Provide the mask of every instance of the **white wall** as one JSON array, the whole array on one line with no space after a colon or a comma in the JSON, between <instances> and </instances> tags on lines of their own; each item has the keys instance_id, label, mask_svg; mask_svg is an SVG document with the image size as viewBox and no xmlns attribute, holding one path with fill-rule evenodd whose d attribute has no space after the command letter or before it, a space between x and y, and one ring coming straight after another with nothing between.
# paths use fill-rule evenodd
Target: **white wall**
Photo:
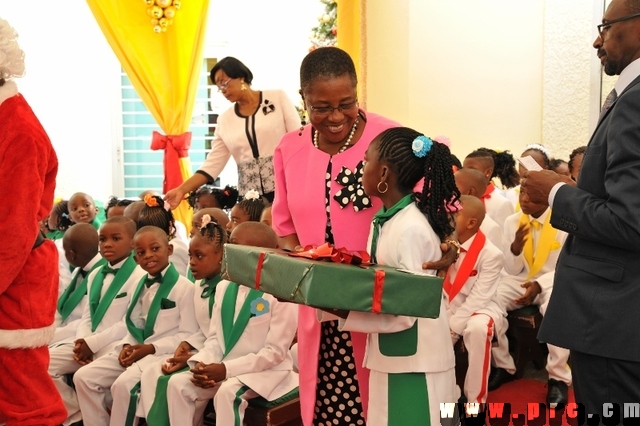
<instances>
[{"instance_id":1,"label":"white wall","mask_svg":"<svg viewBox=\"0 0 640 426\"><path fill-rule=\"evenodd\" d=\"M19 43L26 54L27 75L17 81L19 88L31 105L48 133L58 154L60 164L56 196L67 197L77 191L87 192L100 200L105 200L116 191L119 168L117 148L121 136L120 121L120 66L84 0L65 0L63 5L53 6L49 0L4 0L0 9L0 16L9 21L19 34ZM286 90L294 102L298 102L299 65L311 44L308 37L324 7L318 0L243 0L223 1L211 0L205 55L211 57L234 56L246 63L255 75L254 87L258 89L279 88Z\"/></svg>"},{"instance_id":2,"label":"white wall","mask_svg":"<svg viewBox=\"0 0 640 426\"><path fill-rule=\"evenodd\" d=\"M444 134L452 140L454 153L462 159L471 151L481 146L510 151L518 156L528 143L542 143L561 156L567 156L573 147L586 144L599 98L599 67L593 63L595 53L591 46L595 22L601 20L602 0L549 0L488 0L480 2L471 0L429 1L419 0L368 0L366 4L366 40L367 68L364 78L367 89L367 109L393 118L432 136Z\"/></svg>"}]
</instances>

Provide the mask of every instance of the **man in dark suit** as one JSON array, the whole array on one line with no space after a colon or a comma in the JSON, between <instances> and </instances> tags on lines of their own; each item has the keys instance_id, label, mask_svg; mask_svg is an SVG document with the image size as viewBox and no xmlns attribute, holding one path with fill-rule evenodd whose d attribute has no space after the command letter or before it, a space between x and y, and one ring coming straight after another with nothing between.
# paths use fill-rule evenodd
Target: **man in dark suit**
<instances>
[{"instance_id":1,"label":"man in dark suit","mask_svg":"<svg viewBox=\"0 0 640 426\"><path fill-rule=\"evenodd\" d=\"M552 207L551 224L569 233L557 266L553 292L539 335L540 340L569 349L576 401L584 405L586 413L599 414L610 411L609 403L640 402L640 394L640 271L640 58L640 0L613 0L604 14L594 46L607 74L620 76L614 87L617 95L608 97L585 154L577 186L573 186L551 171L529 172L522 183L533 202L548 202Z\"/></svg>"}]
</instances>

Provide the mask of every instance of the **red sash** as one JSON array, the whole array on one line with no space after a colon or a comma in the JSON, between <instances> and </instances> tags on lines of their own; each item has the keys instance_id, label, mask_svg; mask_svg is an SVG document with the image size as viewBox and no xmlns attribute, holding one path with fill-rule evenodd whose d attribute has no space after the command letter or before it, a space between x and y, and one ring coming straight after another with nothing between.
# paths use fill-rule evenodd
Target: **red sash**
<instances>
[{"instance_id":1,"label":"red sash","mask_svg":"<svg viewBox=\"0 0 640 426\"><path fill-rule=\"evenodd\" d=\"M449 297L449 302L454 299L465 284L468 278L470 277L479 255L486 242L486 236L480 231L478 231L475 238L465 256L457 273L453 284L450 280L450 276L451 266L449 269L443 282L443 288Z\"/></svg>"},{"instance_id":2,"label":"red sash","mask_svg":"<svg viewBox=\"0 0 640 426\"><path fill-rule=\"evenodd\" d=\"M490 182L486 188L484 193L481 197L482 200L486 205L485 200L491 198L491 195L495 189L495 185L494 184Z\"/></svg>"}]
</instances>

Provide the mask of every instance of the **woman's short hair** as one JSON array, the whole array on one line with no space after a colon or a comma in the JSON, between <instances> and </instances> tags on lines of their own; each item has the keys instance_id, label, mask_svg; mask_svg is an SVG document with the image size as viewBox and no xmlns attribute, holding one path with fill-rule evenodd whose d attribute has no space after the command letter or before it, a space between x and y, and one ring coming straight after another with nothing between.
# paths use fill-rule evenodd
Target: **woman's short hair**
<instances>
[{"instance_id":1,"label":"woman's short hair","mask_svg":"<svg viewBox=\"0 0 640 426\"><path fill-rule=\"evenodd\" d=\"M347 52L337 47L322 47L314 50L305 56L301 64L300 71L300 80L301 88L303 92L307 90L312 81L319 78L326 79L348 75L352 80L355 87L357 84L357 76L354 62Z\"/></svg>"},{"instance_id":2,"label":"woman's short hair","mask_svg":"<svg viewBox=\"0 0 640 426\"><path fill-rule=\"evenodd\" d=\"M251 71L247 66L237 59L233 57L225 57L216 63L211 70L210 75L211 82L215 84L215 75L217 71L222 70L229 77L234 79L242 77L247 84L252 84L253 75Z\"/></svg>"}]
</instances>

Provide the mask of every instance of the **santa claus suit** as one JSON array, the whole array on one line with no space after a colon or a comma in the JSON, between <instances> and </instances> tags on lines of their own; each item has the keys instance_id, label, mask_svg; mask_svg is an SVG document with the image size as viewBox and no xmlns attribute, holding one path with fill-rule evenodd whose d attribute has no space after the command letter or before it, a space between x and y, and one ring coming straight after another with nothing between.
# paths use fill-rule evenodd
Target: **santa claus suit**
<instances>
[{"instance_id":1,"label":"santa claus suit","mask_svg":"<svg viewBox=\"0 0 640 426\"><path fill-rule=\"evenodd\" d=\"M147 368L172 355L179 343L197 331L198 327L193 310L193 294L195 287L188 279L179 275L171 263L162 273L162 282L145 285L146 277L140 280L133 293L123 324L128 331L125 337L106 355L79 369L74 376L74 382L85 426L104 426L108 424L118 426L137 424L137 398L137 392L142 372ZM124 345L136 345L149 343L155 347L155 353L146 356L126 368L120 365L118 358ZM111 414L106 410L112 400Z\"/></svg>"},{"instance_id":2,"label":"santa claus suit","mask_svg":"<svg viewBox=\"0 0 640 426\"><path fill-rule=\"evenodd\" d=\"M0 278L0 375L2 382L0 389L0 422L9 425L59 425L66 416L63 404L47 371L49 360L48 344L53 337L55 330L54 317L58 292L58 254L55 244L50 240L35 242L40 234L39 222L47 217L52 208L58 161L49 138L33 112L13 82L1 80L8 75L2 68L4 61L0 60L0 109L0 186L13 207L0 209L0 234L4 240L0 247L0 258L2 262ZM0 45L4 50L7 27L12 32L6 21L0 19ZM0 50L1 59L4 52Z\"/></svg>"},{"instance_id":3,"label":"santa claus suit","mask_svg":"<svg viewBox=\"0 0 640 426\"><path fill-rule=\"evenodd\" d=\"M203 406L197 402L213 398L216 415L216 423L222 425L241 425L248 400L260 396L271 402L298 387L298 376L294 371L289 349L296 332L297 316L297 306L290 303L282 303L272 296L225 280L217 286L209 335L202 350L190 358L188 362L192 369L199 361L205 364L224 363L227 375L225 380L213 388L205 389L195 386L191 381L192 373L186 372L175 375L169 382L167 393L169 404L169 416L171 424L201 424Z\"/></svg>"},{"instance_id":4,"label":"santa claus suit","mask_svg":"<svg viewBox=\"0 0 640 426\"><path fill-rule=\"evenodd\" d=\"M505 256L504 273L496 294L495 301L504 312L522 308L513 301L522 296L526 290L520 286L528 281L537 281L541 288L541 293L537 295L532 304L538 306L543 316L545 312L553 286L553 279L540 279L546 274L554 272L559 254L567 236L565 232L553 228L549 222L552 209L548 208L545 212L537 218L519 212L512 215L505 221L503 252ZM552 345L547 345L549 350L547 366L549 377L570 384L571 380L570 372L566 367L569 351ZM515 373L515 364L508 351L508 341L505 328L498 333L498 346L493 348L492 353L496 367L503 368L510 373ZM510 249L517 230L521 224L528 224L530 231L529 237L532 242L532 252L528 257L526 246L518 256L514 255Z\"/></svg>"},{"instance_id":5,"label":"santa claus suit","mask_svg":"<svg viewBox=\"0 0 640 426\"><path fill-rule=\"evenodd\" d=\"M67 418L63 424L67 425L79 421L82 417L75 389L67 381L66 375L77 372L82 366L74 359L74 341L82 338L94 354L93 361L97 359L111 351L115 345L127 334L126 326L122 320L125 314L133 292L139 282L146 274L135 262L132 255L123 260L108 267L118 271L114 273L103 274L103 263L87 275L87 302L85 306L74 336L66 341L50 349L51 362L49 368L49 373L63 399L67 412ZM102 285L97 281L102 279Z\"/></svg>"},{"instance_id":6,"label":"santa claus suit","mask_svg":"<svg viewBox=\"0 0 640 426\"><path fill-rule=\"evenodd\" d=\"M455 363L444 300L440 297L440 317L433 319L369 313L351 311L346 319L340 321L340 329L368 333L364 366L371 370L369 384L368 426L402 426L427 424L421 415L428 415L432 426L440 424L440 403L458 402L459 390L456 384L454 367ZM441 259L440 240L424 215L413 202L385 222L380 229L375 251L375 258L380 264L423 273L422 262ZM403 389L411 391L402 399L396 398ZM414 416L404 417L402 412L414 411ZM368 245L372 245L373 226ZM423 413L418 414L418 408L425 409ZM412 408L407 410L407 400Z\"/></svg>"},{"instance_id":7,"label":"santa claus suit","mask_svg":"<svg viewBox=\"0 0 640 426\"><path fill-rule=\"evenodd\" d=\"M453 341L462 336L468 355L468 367L463 390L469 403L486 403L488 380L491 358L491 347L495 328L506 328L506 318L493 299L497 289L504 260L503 252L496 247L479 231L461 245L461 252L456 262L450 266L444 281L444 291L450 330L454 333Z\"/></svg>"}]
</instances>

